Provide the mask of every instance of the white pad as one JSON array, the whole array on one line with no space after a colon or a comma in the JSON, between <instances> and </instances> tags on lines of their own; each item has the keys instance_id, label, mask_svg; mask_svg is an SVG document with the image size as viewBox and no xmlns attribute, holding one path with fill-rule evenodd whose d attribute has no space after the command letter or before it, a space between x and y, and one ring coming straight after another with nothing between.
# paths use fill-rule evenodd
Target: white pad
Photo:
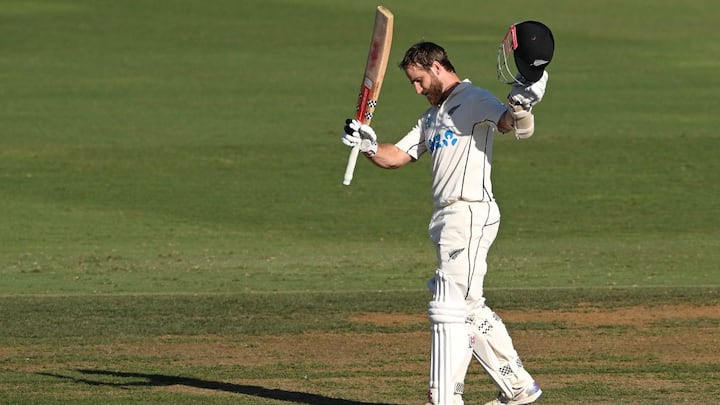
<instances>
[{"instance_id":1,"label":"white pad","mask_svg":"<svg viewBox=\"0 0 720 405\"><path fill-rule=\"evenodd\" d=\"M433 405L463 405L462 396L464 388L464 381L472 354L471 340L466 322L466 311L464 297L450 277L438 270L435 277L431 282L434 292L433 301L429 301L428 310L429 318L432 328L430 378L428 396L429 403Z\"/></svg>"},{"instance_id":2,"label":"white pad","mask_svg":"<svg viewBox=\"0 0 720 405\"><path fill-rule=\"evenodd\" d=\"M473 354L489 375L494 382L507 398L512 398L514 393L532 383L532 376L524 369L505 326L500 317L487 307L483 306L472 311L468 317L470 323L473 342Z\"/></svg>"}]
</instances>

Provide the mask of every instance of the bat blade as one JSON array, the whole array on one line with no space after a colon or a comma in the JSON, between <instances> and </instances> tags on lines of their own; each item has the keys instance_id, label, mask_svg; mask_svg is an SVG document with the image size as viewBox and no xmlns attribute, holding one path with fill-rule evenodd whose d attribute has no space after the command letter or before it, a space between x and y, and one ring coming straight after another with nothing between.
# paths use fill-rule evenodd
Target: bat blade
<instances>
[{"instance_id":1,"label":"bat blade","mask_svg":"<svg viewBox=\"0 0 720 405\"><path fill-rule=\"evenodd\" d=\"M384 6L377 6L372 37L364 74L359 93L355 118L364 124L370 124L374 114L388 62L392 41L394 15ZM343 185L350 185L359 153L359 146L355 146L350 152L343 180Z\"/></svg>"}]
</instances>

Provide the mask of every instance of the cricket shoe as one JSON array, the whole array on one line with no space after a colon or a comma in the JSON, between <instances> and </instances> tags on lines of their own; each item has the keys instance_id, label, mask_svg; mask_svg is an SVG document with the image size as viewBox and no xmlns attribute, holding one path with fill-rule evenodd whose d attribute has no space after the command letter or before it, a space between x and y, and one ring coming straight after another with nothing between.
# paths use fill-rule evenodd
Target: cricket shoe
<instances>
[{"instance_id":1,"label":"cricket shoe","mask_svg":"<svg viewBox=\"0 0 720 405\"><path fill-rule=\"evenodd\" d=\"M531 385L522 389L514 391L514 395L512 398L508 398L504 393L500 392L498 396L495 400L486 403L485 405L525 405L534 403L542 394L542 391L534 381Z\"/></svg>"}]
</instances>

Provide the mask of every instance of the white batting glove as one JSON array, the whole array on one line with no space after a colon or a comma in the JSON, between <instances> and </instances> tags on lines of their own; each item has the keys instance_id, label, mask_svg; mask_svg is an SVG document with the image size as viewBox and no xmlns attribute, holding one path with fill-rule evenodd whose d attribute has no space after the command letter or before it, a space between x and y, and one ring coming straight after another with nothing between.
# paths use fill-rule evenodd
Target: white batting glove
<instances>
[{"instance_id":1,"label":"white batting glove","mask_svg":"<svg viewBox=\"0 0 720 405\"><path fill-rule=\"evenodd\" d=\"M354 119L347 119L345 123L344 130L341 140L347 146L352 147L359 146L361 152L368 156L374 156L377 152L378 145L377 142L377 137L374 130L368 125L363 124Z\"/></svg>"},{"instance_id":2,"label":"white batting glove","mask_svg":"<svg viewBox=\"0 0 720 405\"><path fill-rule=\"evenodd\" d=\"M541 101L544 95L548 78L548 74L546 70L540 79L528 86L523 86L516 82L512 87L508 95L508 101L511 106L521 105L525 111L529 111L533 106Z\"/></svg>"}]
</instances>

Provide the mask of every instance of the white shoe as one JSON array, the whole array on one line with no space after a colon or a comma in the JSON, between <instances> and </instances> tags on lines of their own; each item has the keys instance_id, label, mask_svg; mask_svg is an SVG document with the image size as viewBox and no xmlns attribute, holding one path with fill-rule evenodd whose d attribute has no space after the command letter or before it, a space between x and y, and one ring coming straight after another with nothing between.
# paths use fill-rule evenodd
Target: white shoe
<instances>
[{"instance_id":1,"label":"white shoe","mask_svg":"<svg viewBox=\"0 0 720 405\"><path fill-rule=\"evenodd\" d=\"M508 398L501 392L495 400L486 403L485 405L524 405L531 404L537 400L542 395L542 391L534 381L532 384L525 388L515 392L513 398Z\"/></svg>"}]
</instances>

